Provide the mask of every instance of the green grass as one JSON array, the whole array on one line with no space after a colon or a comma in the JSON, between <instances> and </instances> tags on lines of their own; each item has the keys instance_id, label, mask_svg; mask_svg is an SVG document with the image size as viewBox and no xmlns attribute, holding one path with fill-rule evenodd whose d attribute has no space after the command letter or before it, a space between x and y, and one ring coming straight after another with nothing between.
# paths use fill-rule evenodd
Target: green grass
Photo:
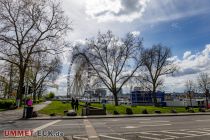
<instances>
[{"instance_id":1,"label":"green grass","mask_svg":"<svg viewBox=\"0 0 210 140\"><path fill-rule=\"evenodd\" d=\"M185 113L188 111L184 108L186 107L162 107L146 106L129 106L125 105L115 106L111 104L107 104L106 107L108 115L109 114L113 114L114 110L115 110L120 114L126 114L126 108L131 108L133 112L133 114L142 114L142 112L145 108L147 110L149 114L154 114L156 110L162 111L160 112L163 113L171 113L171 110L174 109L178 112L176 113ZM102 105L100 104L90 104L95 107L99 107L102 108ZM194 111L197 112L198 112L198 108L194 108Z\"/></svg>"},{"instance_id":2,"label":"green grass","mask_svg":"<svg viewBox=\"0 0 210 140\"><path fill-rule=\"evenodd\" d=\"M55 113L57 115L63 116L64 114L64 110L70 110L72 109L70 103L65 103L65 104L60 101L52 101L49 105L42 109L43 110L38 111L39 113L49 115L53 113ZM81 109L82 109L79 105L79 110L77 112L78 115L81 115Z\"/></svg>"},{"instance_id":3,"label":"green grass","mask_svg":"<svg viewBox=\"0 0 210 140\"><path fill-rule=\"evenodd\" d=\"M125 105L115 106L111 104L107 104L106 107L108 115L109 114L113 114L114 110L115 110L120 114L126 114L126 108L131 108L133 112L133 114L141 114L144 109L146 109L150 115L155 113L155 110L158 110L162 112L160 113L170 113L172 109L174 109L178 112L176 113L185 113L188 111L184 108L186 107L163 107L145 106L139 106L133 107ZM63 111L72 109L70 103L65 103L65 104L60 101L52 101L48 106L39 111L39 113L49 115L52 113L55 113L57 115L62 116L64 115ZM92 103L91 106L95 107L102 108L102 104L100 104ZM79 106L79 110L77 112L78 115L81 115L82 108L83 107ZM194 108L194 111L197 112L198 112L198 108ZM85 103L81 103L80 101L80 105Z\"/></svg>"},{"instance_id":4,"label":"green grass","mask_svg":"<svg viewBox=\"0 0 210 140\"><path fill-rule=\"evenodd\" d=\"M0 112L3 111L7 110L5 109L0 109Z\"/></svg>"}]
</instances>

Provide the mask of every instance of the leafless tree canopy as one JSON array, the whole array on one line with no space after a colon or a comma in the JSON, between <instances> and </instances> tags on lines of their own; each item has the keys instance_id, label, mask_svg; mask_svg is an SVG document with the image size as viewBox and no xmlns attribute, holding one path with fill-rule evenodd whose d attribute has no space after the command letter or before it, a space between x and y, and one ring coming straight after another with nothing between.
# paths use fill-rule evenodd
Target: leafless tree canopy
<instances>
[{"instance_id":1,"label":"leafless tree canopy","mask_svg":"<svg viewBox=\"0 0 210 140\"><path fill-rule=\"evenodd\" d=\"M173 62L168 59L172 56L170 48L162 46L161 44L157 44L159 45L155 45L151 48L145 49L142 56L143 58L143 63L145 67L146 71L146 72L143 76L143 78L142 78L145 84L147 84L147 87L151 87L153 89L149 89L152 91L153 95L154 104L157 104L156 94L156 90L159 86L163 84L163 79L162 81L161 76L173 73L176 69L176 67L173 63Z\"/></svg>"},{"instance_id":2,"label":"leafless tree canopy","mask_svg":"<svg viewBox=\"0 0 210 140\"><path fill-rule=\"evenodd\" d=\"M210 79L207 73L201 73L198 77L198 86L201 92L205 95L206 99L206 106L208 109L208 101L209 95L210 83Z\"/></svg>"},{"instance_id":3,"label":"leafless tree canopy","mask_svg":"<svg viewBox=\"0 0 210 140\"><path fill-rule=\"evenodd\" d=\"M192 80L187 80L185 84L186 90L187 91L194 91L195 89L195 85Z\"/></svg>"},{"instance_id":4,"label":"leafless tree canopy","mask_svg":"<svg viewBox=\"0 0 210 140\"><path fill-rule=\"evenodd\" d=\"M189 98L190 100L190 104L192 108L192 100L193 94L195 91L195 85L193 81L191 80L187 80L185 84L186 91L187 95Z\"/></svg>"},{"instance_id":5,"label":"leafless tree canopy","mask_svg":"<svg viewBox=\"0 0 210 140\"><path fill-rule=\"evenodd\" d=\"M128 34L124 39L120 39L116 37L112 34L113 33L109 31L105 34L103 34L99 33L97 39L89 40L86 49L80 49L78 53L86 58L97 75L106 87L112 92L115 99L115 105L118 105L117 97L117 93L121 90L122 86L132 77L137 70L142 64L141 58L142 44L142 39L136 38L131 34Z\"/></svg>"},{"instance_id":6,"label":"leafless tree canopy","mask_svg":"<svg viewBox=\"0 0 210 140\"><path fill-rule=\"evenodd\" d=\"M210 79L207 73L201 73L198 77L198 86L201 92L206 92L207 89L210 89Z\"/></svg>"},{"instance_id":7,"label":"leafless tree canopy","mask_svg":"<svg viewBox=\"0 0 210 140\"><path fill-rule=\"evenodd\" d=\"M51 82L52 82L57 79L58 74L60 74L62 68L62 64L59 57L57 56L55 56L50 59L49 56L50 55L44 55L41 53L37 53L33 58L33 60L31 64L28 68L26 74L26 78L30 85L31 85L33 94L33 100L36 100L37 94L37 92L45 82L46 86L48 84Z\"/></svg>"},{"instance_id":8,"label":"leafless tree canopy","mask_svg":"<svg viewBox=\"0 0 210 140\"><path fill-rule=\"evenodd\" d=\"M22 88L24 84L24 78L26 69L30 61L32 55L38 53L38 52L43 53L57 54L61 51L61 47L63 43L64 36L69 29L68 19L65 17L59 2L54 2L50 0L1 0L0 3L0 47L0 60L6 61L15 65L19 68L19 79L18 98L22 98Z\"/></svg>"}]
</instances>

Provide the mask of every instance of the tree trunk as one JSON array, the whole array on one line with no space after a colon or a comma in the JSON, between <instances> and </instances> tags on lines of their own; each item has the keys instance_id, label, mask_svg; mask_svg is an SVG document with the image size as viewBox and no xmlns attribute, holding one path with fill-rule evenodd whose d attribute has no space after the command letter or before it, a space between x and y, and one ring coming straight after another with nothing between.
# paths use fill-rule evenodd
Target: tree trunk
<instances>
[{"instance_id":1,"label":"tree trunk","mask_svg":"<svg viewBox=\"0 0 210 140\"><path fill-rule=\"evenodd\" d=\"M155 85L153 85L152 95L154 106L158 107L156 106L158 106L157 100L156 93Z\"/></svg>"},{"instance_id":2,"label":"tree trunk","mask_svg":"<svg viewBox=\"0 0 210 140\"><path fill-rule=\"evenodd\" d=\"M208 110L208 96L206 94L206 107Z\"/></svg>"},{"instance_id":3,"label":"tree trunk","mask_svg":"<svg viewBox=\"0 0 210 140\"><path fill-rule=\"evenodd\" d=\"M114 98L115 106L118 106L118 99L117 94L118 93L114 92L113 93Z\"/></svg>"},{"instance_id":4,"label":"tree trunk","mask_svg":"<svg viewBox=\"0 0 210 140\"><path fill-rule=\"evenodd\" d=\"M101 96L100 95L98 96L99 102L101 102Z\"/></svg>"},{"instance_id":5,"label":"tree trunk","mask_svg":"<svg viewBox=\"0 0 210 140\"><path fill-rule=\"evenodd\" d=\"M18 75L20 75L18 87L18 90L16 98L17 99L21 100L20 101L20 106L22 106L22 102L24 93L25 92L24 83L24 71L20 71L20 74Z\"/></svg>"},{"instance_id":6,"label":"tree trunk","mask_svg":"<svg viewBox=\"0 0 210 140\"><path fill-rule=\"evenodd\" d=\"M37 94L35 89L33 92L33 101L36 101L36 96Z\"/></svg>"},{"instance_id":7,"label":"tree trunk","mask_svg":"<svg viewBox=\"0 0 210 140\"><path fill-rule=\"evenodd\" d=\"M190 105L192 108L192 100L190 96Z\"/></svg>"},{"instance_id":8,"label":"tree trunk","mask_svg":"<svg viewBox=\"0 0 210 140\"><path fill-rule=\"evenodd\" d=\"M207 93L205 93L206 99L206 107L208 110L208 102L209 90L207 88L205 92Z\"/></svg>"},{"instance_id":9,"label":"tree trunk","mask_svg":"<svg viewBox=\"0 0 210 140\"><path fill-rule=\"evenodd\" d=\"M158 106L156 95L156 92L154 92L152 93L154 106L158 107L156 106Z\"/></svg>"}]
</instances>

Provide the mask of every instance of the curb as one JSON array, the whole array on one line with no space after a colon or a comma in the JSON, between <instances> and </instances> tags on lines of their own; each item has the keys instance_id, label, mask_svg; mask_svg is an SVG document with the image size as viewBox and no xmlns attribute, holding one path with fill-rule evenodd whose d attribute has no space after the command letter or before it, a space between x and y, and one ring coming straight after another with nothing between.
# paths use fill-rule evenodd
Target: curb
<instances>
[{"instance_id":1,"label":"curb","mask_svg":"<svg viewBox=\"0 0 210 140\"><path fill-rule=\"evenodd\" d=\"M136 116L136 114L132 115L109 115L93 116L75 116L69 117L65 116L61 117L63 116L53 117L40 117L25 119L20 119L23 120L65 120L82 119L97 119L114 118L125 118L142 117L168 117L172 116L170 117L177 116L191 116L206 115L210 115L210 113L177 113L179 114L173 113L175 114L169 113L171 114L167 113L169 114L139 114L141 115L137 114Z\"/></svg>"}]
</instances>

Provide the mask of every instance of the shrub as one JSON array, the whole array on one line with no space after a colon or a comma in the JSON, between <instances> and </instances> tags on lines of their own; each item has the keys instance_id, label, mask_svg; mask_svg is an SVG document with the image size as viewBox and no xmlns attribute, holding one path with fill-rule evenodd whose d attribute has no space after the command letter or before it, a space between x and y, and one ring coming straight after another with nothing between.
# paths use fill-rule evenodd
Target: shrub
<instances>
[{"instance_id":1,"label":"shrub","mask_svg":"<svg viewBox=\"0 0 210 140\"><path fill-rule=\"evenodd\" d=\"M56 95L52 92L48 93L50 94L45 95L45 99L50 100L52 100L55 96Z\"/></svg>"},{"instance_id":2,"label":"shrub","mask_svg":"<svg viewBox=\"0 0 210 140\"><path fill-rule=\"evenodd\" d=\"M205 108L199 108L199 112L206 112Z\"/></svg>"},{"instance_id":3,"label":"shrub","mask_svg":"<svg viewBox=\"0 0 210 140\"><path fill-rule=\"evenodd\" d=\"M115 110L113 112L114 115L119 115L119 112Z\"/></svg>"},{"instance_id":4,"label":"shrub","mask_svg":"<svg viewBox=\"0 0 210 140\"><path fill-rule=\"evenodd\" d=\"M70 111L65 114L68 116L77 116L77 113L74 111Z\"/></svg>"},{"instance_id":5,"label":"shrub","mask_svg":"<svg viewBox=\"0 0 210 140\"><path fill-rule=\"evenodd\" d=\"M68 111L69 110L64 110L64 114L66 114Z\"/></svg>"},{"instance_id":6,"label":"shrub","mask_svg":"<svg viewBox=\"0 0 210 140\"><path fill-rule=\"evenodd\" d=\"M194 111L191 107L188 111L188 112L193 113L194 113Z\"/></svg>"},{"instance_id":7,"label":"shrub","mask_svg":"<svg viewBox=\"0 0 210 140\"><path fill-rule=\"evenodd\" d=\"M44 102L46 100L42 99L39 99L39 102Z\"/></svg>"},{"instance_id":8,"label":"shrub","mask_svg":"<svg viewBox=\"0 0 210 140\"><path fill-rule=\"evenodd\" d=\"M48 95L49 98L52 99L56 96L55 95L53 92L50 92Z\"/></svg>"},{"instance_id":9,"label":"shrub","mask_svg":"<svg viewBox=\"0 0 210 140\"><path fill-rule=\"evenodd\" d=\"M159 110L155 110L155 114L156 113L160 114L162 112Z\"/></svg>"},{"instance_id":10,"label":"shrub","mask_svg":"<svg viewBox=\"0 0 210 140\"><path fill-rule=\"evenodd\" d=\"M133 112L131 108L126 108L126 114L131 115L129 114L133 114Z\"/></svg>"},{"instance_id":11,"label":"shrub","mask_svg":"<svg viewBox=\"0 0 210 140\"><path fill-rule=\"evenodd\" d=\"M38 112L37 111L33 111L32 117L38 117Z\"/></svg>"},{"instance_id":12,"label":"shrub","mask_svg":"<svg viewBox=\"0 0 210 140\"><path fill-rule=\"evenodd\" d=\"M55 113L51 113L50 116L56 116L56 114Z\"/></svg>"},{"instance_id":13,"label":"shrub","mask_svg":"<svg viewBox=\"0 0 210 140\"><path fill-rule=\"evenodd\" d=\"M142 114L148 114L148 111L145 109L143 109L142 112Z\"/></svg>"},{"instance_id":14,"label":"shrub","mask_svg":"<svg viewBox=\"0 0 210 140\"><path fill-rule=\"evenodd\" d=\"M173 109L169 112L173 113L177 113L178 112L174 109Z\"/></svg>"},{"instance_id":15,"label":"shrub","mask_svg":"<svg viewBox=\"0 0 210 140\"><path fill-rule=\"evenodd\" d=\"M184 108L187 110L191 109L187 106L187 107Z\"/></svg>"},{"instance_id":16,"label":"shrub","mask_svg":"<svg viewBox=\"0 0 210 140\"><path fill-rule=\"evenodd\" d=\"M33 103L39 103L39 100L34 100Z\"/></svg>"},{"instance_id":17,"label":"shrub","mask_svg":"<svg viewBox=\"0 0 210 140\"><path fill-rule=\"evenodd\" d=\"M8 99L4 100L5 99L1 100L0 101L0 108L3 109L11 109L9 108L14 109L15 104L15 100Z\"/></svg>"}]
</instances>

